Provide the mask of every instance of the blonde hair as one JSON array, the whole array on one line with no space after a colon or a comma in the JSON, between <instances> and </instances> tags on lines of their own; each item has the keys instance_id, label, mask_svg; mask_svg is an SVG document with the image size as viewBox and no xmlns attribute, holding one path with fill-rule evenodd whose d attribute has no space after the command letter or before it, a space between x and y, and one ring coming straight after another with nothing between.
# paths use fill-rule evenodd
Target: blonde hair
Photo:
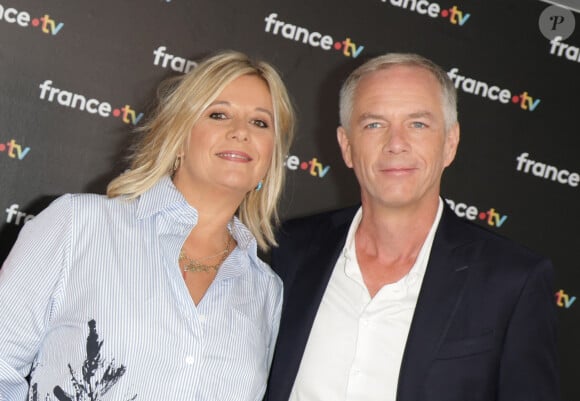
<instances>
[{"instance_id":1,"label":"blonde hair","mask_svg":"<svg viewBox=\"0 0 580 401\"><path fill-rule=\"evenodd\" d=\"M293 106L283 82L275 68L266 62L252 60L245 54L234 51L222 51L204 60L188 73L170 80L167 85L161 87L159 105L150 120L138 130L143 134L132 155L130 169L110 182L107 188L107 196L111 197L124 196L128 199L135 199L149 189L164 176L171 174L176 157L181 149L187 148L190 132L204 111L217 97L230 82L243 75L254 75L260 77L268 86L272 98L274 113L275 145L270 167L263 181L262 190L248 192L238 208L237 215L255 237L260 248L266 250L272 245L276 245L274 228L279 222L277 207L280 196L284 187L285 177L284 159L289 150L294 134L295 116Z\"/></svg>"},{"instance_id":2,"label":"blonde hair","mask_svg":"<svg viewBox=\"0 0 580 401\"><path fill-rule=\"evenodd\" d=\"M339 112L340 122L343 127L349 128L350 120L353 109L354 98L355 92L360 81L365 75L394 66L408 66L422 68L426 70L432 74L439 84L441 89L442 103L445 120L445 128L447 132L457 121L458 116L457 107L457 94L454 84L442 68L430 60L422 56L411 53L388 53L369 60L357 68L350 74L341 87L339 98Z\"/></svg>"}]
</instances>

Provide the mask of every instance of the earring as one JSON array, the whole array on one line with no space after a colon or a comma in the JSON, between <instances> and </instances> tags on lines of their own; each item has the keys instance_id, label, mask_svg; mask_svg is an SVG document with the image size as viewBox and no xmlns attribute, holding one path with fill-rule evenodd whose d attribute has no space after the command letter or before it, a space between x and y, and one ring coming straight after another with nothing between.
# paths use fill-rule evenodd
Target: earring
<instances>
[{"instance_id":1,"label":"earring","mask_svg":"<svg viewBox=\"0 0 580 401\"><path fill-rule=\"evenodd\" d=\"M173 164L172 169L172 176L174 175L179 168L181 164L181 156L177 156Z\"/></svg>"},{"instance_id":2,"label":"earring","mask_svg":"<svg viewBox=\"0 0 580 401\"><path fill-rule=\"evenodd\" d=\"M262 189L263 185L263 180L260 180L255 189L256 192L260 191Z\"/></svg>"}]
</instances>

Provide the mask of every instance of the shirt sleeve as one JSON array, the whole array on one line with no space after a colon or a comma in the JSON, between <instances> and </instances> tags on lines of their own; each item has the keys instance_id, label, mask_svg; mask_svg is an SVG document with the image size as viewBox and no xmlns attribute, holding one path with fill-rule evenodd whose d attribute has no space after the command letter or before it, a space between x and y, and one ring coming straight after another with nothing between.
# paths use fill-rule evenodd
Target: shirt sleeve
<instances>
[{"instance_id":1,"label":"shirt sleeve","mask_svg":"<svg viewBox=\"0 0 580 401\"><path fill-rule=\"evenodd\" d=\"M268 351L268 369L270 368L272 361L273 357L279 329L281 314L283 299L283 286L282 282L278 276L275 277L276 288L275 305L273 309L272 320L272 328L270 341Z\"/></svg>"},{"instance_id":2,"label":"shirt sleeve","mask_svg":"<svg viewBox=\"0 0 580 401\"><path fill-rule=\"evenodd\" d=\"M45 332L55 309L58 296L63 290L65 273L70 246L71 220L71 195L64 195L56 200L33 219L24 225L12 249L0 270L0 346L0 394L3 400L25 400L28 392L28 384L25 378L30 372Z\"/></svg>"}]
</instances>

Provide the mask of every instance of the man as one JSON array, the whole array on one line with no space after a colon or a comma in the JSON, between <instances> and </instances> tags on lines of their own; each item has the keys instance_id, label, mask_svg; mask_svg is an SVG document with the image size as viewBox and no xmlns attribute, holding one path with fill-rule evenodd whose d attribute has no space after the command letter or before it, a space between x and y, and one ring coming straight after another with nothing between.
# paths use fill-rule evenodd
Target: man
<instances>
[{"instance_id":1,"label":"man","mask_svg":"<svg viewBox=\"0 0 580 401\"><path fill-rule=\"evenodd\" d=\"M285 300L278 340L266 400L271 401L475 401L554 401L559 399L556 353L555 307L553 299L551 262L510 241L456 217L440 198L440 182L444 170L454 159L459 140L455 88L443 70L428 60L413 54L388 54L368 61L350 75L340 91L340 125L336 134L346 166L352 168L360 185L361 206L287 222L279 232L280 247L272 252L272 264L285 283Z\"/></svg>"}]
</instances>

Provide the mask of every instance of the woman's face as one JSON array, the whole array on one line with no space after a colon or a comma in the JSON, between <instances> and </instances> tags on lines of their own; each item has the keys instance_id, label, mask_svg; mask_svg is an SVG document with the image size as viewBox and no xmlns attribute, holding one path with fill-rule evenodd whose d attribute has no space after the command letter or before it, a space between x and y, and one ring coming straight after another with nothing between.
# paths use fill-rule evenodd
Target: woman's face
<instances>
[{"instance_id":1,"label":"woman's face","mask_svg":"<svg viewBox=\"0 0 580 401\"><path fill-rule=\"evenodd\" d=\"M191 130L188 147L184 150L181 165L174 177L174 183L187 199L197 199L204 195L221 195L233 194L242 197L249 191L255 188L258 182L264 178L270 165L275 143L274 114L271 95L267 84L260 78L254 75L244 75L232 81L203 112L200 118Z\"/></svg>"}]
</instances>

